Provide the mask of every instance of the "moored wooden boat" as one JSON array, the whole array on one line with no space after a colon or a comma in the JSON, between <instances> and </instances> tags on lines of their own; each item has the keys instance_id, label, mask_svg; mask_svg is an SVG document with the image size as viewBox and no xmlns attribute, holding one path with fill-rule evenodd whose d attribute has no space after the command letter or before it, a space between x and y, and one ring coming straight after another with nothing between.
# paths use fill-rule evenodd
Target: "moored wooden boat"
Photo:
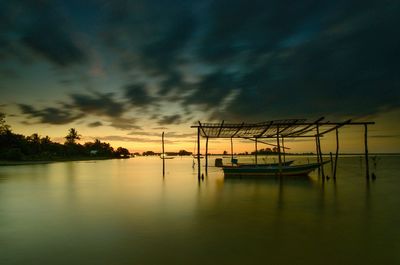
<instances>
[{"instance_id":1,"label":"moored wooden boat","mask_svg":"<svg viewBox=\"0 0 400 265\"><path fill-rule=\"evenodd\" d=\"M254 164L238 163L238 165L236 166L243 167L251 167L258 166L256 167L269 166L279 166L279 163L272 163L260 164L256 164L258 165ZM291 165L294 161L295 160L289 160L291 161L282 162L281 166L287 166Z\"/></svg>"},{"instance_id":2,"label":"moored wooden boat","mask_svg":"<svg viewBox=\"0 0 400 265\"><path fill-rule=\"evenodd\" d=\"M222 167L225 177L231 177L254 176L307 176L309 173L323 165L325 163L314 163L310 164L295 165L277 166L261 166L257 165L240 167L241 166L226 166Z\"/></svg>"}]
</instances>

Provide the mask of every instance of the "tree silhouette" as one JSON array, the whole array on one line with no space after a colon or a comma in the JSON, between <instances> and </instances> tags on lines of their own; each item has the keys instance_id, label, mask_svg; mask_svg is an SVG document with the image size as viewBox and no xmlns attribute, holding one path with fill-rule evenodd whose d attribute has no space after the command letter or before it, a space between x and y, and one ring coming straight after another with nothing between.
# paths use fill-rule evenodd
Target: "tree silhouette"
<instances>
[{"instance_id":1,"label":"tree silhouette","mask_svg":"<svg viewBox=\"0 0 400 265\"><path fill-rule=\"evenodd\" d=\"M5 114L0 112L0 134L6 133L6 132L10 131L10 126L6 124L5 118L6 116Z\"/></svg>"},{"instance_id":2,"label":"tree silhouette","mask_svg":"<svg viewBox=\"0 0 400 265\"><path fill-rule=\"evenodd\" d=\"M75 141L81 139L81 135L79 134L78 133L76 129L74 128L70 128L69 131L68 135L65 137L66 141L66 144L75 144Z\"/></svg>"},{"instance_id":3,"label":"tree silhouette","mask_svg":"<svg viewBox=\"0 0 400 265\"><path fill-rule=\"evenodd\" d=\"M51 141L49 136L42 137L37 133L27 136L13 133L5 121L5 115L0 112L0 160L21 161L19 160L30 161L38 161L43 160L45 161L71 159L93 158L92 151L96 151L96 156L103 158L127 158L131 156L128 149L120 147L115 151L109 143L103 142L97 139L93 142L89 142L82 145L75 142L82 138L75 128L69 129L65 144L56 143Z\"/></svg>"},{"instance_id":4,"label":"tree silhouette","mask_svg":"<svg viewBox=\"0 0 400 265\"><path fill-rule=\"evenodd\" d=\"M122 147L118 147L115 153L117 157L129 157L130 155L130 153L128 149Z\"/></svg>"}]
</instances>

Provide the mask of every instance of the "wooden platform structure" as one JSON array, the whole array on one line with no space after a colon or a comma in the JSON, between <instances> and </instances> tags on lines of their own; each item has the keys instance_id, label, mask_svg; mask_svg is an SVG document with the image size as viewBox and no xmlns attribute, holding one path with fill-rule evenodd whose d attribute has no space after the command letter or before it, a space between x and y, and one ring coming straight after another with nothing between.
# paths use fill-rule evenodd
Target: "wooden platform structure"
<instances>
[{"instance_id":1,"label":"wooden platform structure","mask_svg":"<svg viewBox=\"0 0 400 265\"><path fill-rule=\"evenodd\" d=\"M285 159L285 151L284 139L291 138L315 138L317 159L318 163L322 162L322 155L320 138L326 134L335 131L336 133L336 148L333 178L336 178L336 172L339 149L339 128L346 126L364 126L364 132L365 155L366 167L366 179L370 178L369 170L368 151L368 125L372 125L376 122L354 122L351 120L336 122L324 121L324 116L314 121L308 121L305 119L294 119L274 120L258 123L226 123L223 121L219 123L202 123L199 121L197 125L190 126L197 129L197 150L198 178L201 174L200 153L200 137L206 138L205 164L206 174L208 169L208 140L211 138L231 138L231 155L233 160L233 138L239 138L254 141L255 145L255 162L257 165L257 144L262 143L275 146L278 151L279 166ZM276 140L276 144L266 143L264 139L272 139ZM325 178L324 170L321 166L321 171L323 179Z\"/></svg>"}]
</instances>

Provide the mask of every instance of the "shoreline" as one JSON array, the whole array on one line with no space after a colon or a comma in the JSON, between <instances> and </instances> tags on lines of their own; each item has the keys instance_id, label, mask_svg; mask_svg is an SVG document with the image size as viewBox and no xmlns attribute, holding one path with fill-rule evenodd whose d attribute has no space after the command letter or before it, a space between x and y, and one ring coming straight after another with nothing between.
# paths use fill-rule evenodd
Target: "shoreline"
<instances>
[{"instance_id":1,"label":"shoreline","mask_svg":"<svg viewBox=\"0 0 400 265\"><path fill-rule=\"evenodd\" d=\"M101 160L122 159L126 159L128 158L99 157L92 157L84 158L86 157L82 157L78 158L65 159L47 160L30 160L18 161L4 160L0 160L0 166L11 166L26 165L47 164L60 162L81 161L92 161Z\"/></svg>"}]
</instances>

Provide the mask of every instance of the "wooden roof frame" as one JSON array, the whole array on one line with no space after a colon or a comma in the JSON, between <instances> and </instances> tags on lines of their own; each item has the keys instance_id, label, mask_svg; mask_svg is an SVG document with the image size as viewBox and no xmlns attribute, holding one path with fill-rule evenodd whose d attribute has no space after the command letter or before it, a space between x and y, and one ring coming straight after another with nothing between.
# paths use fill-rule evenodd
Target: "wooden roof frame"
<instances>
[{"instance_id":1,"label":"wooden roof frame","mask_svg":"<svg viewBox=\"0 0 400 265\"><path fill-rule=\"evenodd\" d=\"M324 121L324 116L314 121L308 121L305 119L297 119L275 120L258 123L226 123L223 121L220 123L201 123L199 120L198 125L191 126L191 128L199 128L202 137L211 138L244 138L242 139L256 138L260 139L265 138L297 138L322 136L341 127L359 125L363 126L375 124L375 122L353 122L350 120L336 122Z\"/></svg>"}]
</instances>

